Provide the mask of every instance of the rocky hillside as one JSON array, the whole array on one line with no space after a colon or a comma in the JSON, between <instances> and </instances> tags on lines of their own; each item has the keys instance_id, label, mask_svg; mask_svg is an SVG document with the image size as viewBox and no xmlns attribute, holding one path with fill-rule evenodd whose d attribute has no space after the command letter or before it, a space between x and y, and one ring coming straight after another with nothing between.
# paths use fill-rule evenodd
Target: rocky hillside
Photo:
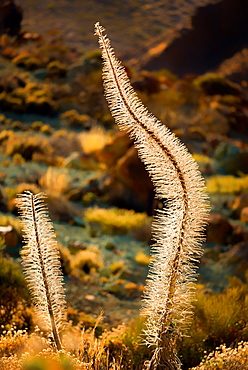
<instances>
[{"instance_id":1,"label":"rocky hillside","mask_svg":"<svg viewBox=\"0 0 248 370\"><path fill-rule=\"evenodd\" d=\"M70 47L87 51L97 47L97 44L93 34L94 25L98 20L106 27L114 45L121 44L121 58L128 60L134 57L138 59L151 43L156 43L162 37L167 36L169 30L182 23L186 24L190 17L194 12L196 7L212 2L217 0L194 0L190 1L174 0L124 0L126 1L95 0L79 1L61 0L59 3L52 0L46 0L41 2L36 0L16 0L17 4L22 6L24 14L24 18L22 23L24 30L32 32L38 32L42 34L54 29L58 30Z\"/></svg>"},{"instance_id":2,"label":"rocky hillside","mask_svg":"<svg viewBox=\"0 0 248 370\"><path fill-rule=\"evenodd\" d=\"M234 1L230 0L223 0L217 3L199 7L195 12L191 19L191 29L182 28L178 32L172 31L171 41L166 42L167 34L163 35L163 41L154 48L149 49L141 62L142 68L149 70L168 69L172 72L181 77L186 74L191 73L202 74L219 66L225 59L230 58L236 53L248 46L248 32L247 28L248 14L248 0L243 0Z\"/></svg>"}]
</instances>

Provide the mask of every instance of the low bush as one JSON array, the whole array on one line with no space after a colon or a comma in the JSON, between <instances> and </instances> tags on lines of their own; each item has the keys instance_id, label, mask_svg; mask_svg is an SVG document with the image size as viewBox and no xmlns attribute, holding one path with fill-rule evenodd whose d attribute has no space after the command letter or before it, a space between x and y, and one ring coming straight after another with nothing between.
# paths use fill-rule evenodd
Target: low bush
<instances>
[{"instance_id":1,"label":"low bush","mask_svg":"<svg viewBox=\"0 0 248 370\"><path fill-rule=\"evenodd\" d=\"M101 149L106 145L110 143L111 139L110 133L105 130L101 127L95 126L97 127L93 127L90 131L84 132L83 132L79 135L79 139L84 153L88 154Z\"/></svg>"},{"instance_id":2,"label":"low bush","mask_svg":"<svg viewBox=\"0 0 248 370\"><path fill-rule=\"evenodd\" d=\"M10 260L1 256L0 257L0 287L1 285L0 294L0 333L4 330L9 327L10 329L13 318L18 316L18 321L21 327L25 326L25 320L23 317L23 312L25 308L29 303L29 294L27 288L26 281L22 273L20 268L17 264ZM24 322L21 322L23 318Z\"/></svg>"},{"instance_id":3,"label":"low bush","mask_svg":"<svg viewBox=\"0 0 248 370\"><path fill-rule=\"evenodd\" d=\"M150 218L144 213L136 213L132 210L113 208L106 209L97 207L92 207L94 208L89 208L85 210L84 215L84 219L90 223L100 225L104 233L111 234L111 233L116 234L122 234L136 230L145 225Z\"/></svg>"},{"instance_id":4,"label":"low bush","mask_svg":"<svg viewBox=\"0 0 248 370\"><path fill-rule=\"evenodd\" d=\"M225 344L228 346L235 344L243 340L247 342L248 338L247 320L248 322L248 284L244 284L237 278L232 278L226 290L219 294L202 290L197 290L197 299L194 303L194 319L188 333L190 337L184 337L178 345L179 353L182 358L182 362L189 367L197 365L203 358L205 353L209 353L219 346Z\"/></svg>"},{"instance_id":5,"label":"low bush","mask_svg":"<svg viewBox=\"0 0 248 370\"><path fill-rule=\"evenodd\" d=\"M50 154L54 151L46 138L34 136L24 135L12 134L5 140L4 145L5 154L9 156L13 156L18 153L26 160L32 160L33 154L35 153Z\"/></svg>"},{"instance_id":6,"label":"low bush","mask_svg":"<svg viewBox=\"0 0 248 370\"><path fill-rule=\"evenodd\" d=\"M248 192L248 175L243 176L241 177L237 177L230 175L223 176L221 175L214 175L216 176L211 176L206 180L207 190L210 193L223 193L234 194L238 194L242 192Z\"/></svg>"},{"instance_id":7,"label":"low bush","mask_svg":"<svg viewBox=\"0 0 248 370\"><path fill-rule=\"evenodd\" d=\"M190 370L248 370L248 342L240 342L237 347L233 348L227 347L224 345L222 345L214 351L209 354L201 363L200 365Z\"/></svg>"},{"instance_id":8,"label":"low bush","mask_svg":"<svg viewBox=\"0 0 248 370\"><path fill-rule=\"evenodd\" d=\"M78 270L84 272L82 273L88 274L93 272L97 270L99 270L99 268L103 266L103 263L100 254L98 250L81 250L83 251L79 251L76 255L72 256L71 263L73 273L75 273L77 269Z\"/></svg>"}]
</instances>

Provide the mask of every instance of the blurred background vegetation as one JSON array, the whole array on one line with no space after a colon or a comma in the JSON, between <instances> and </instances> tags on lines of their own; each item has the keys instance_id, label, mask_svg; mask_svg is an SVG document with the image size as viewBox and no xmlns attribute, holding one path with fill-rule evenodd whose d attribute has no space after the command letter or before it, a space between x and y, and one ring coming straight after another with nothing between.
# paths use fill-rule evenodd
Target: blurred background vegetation
<instances>
[{"instance_id":1,"label":"blurred background vegetation","mask_svg":"<svg viewBox=\"0 0 248 370\"><path fill-rule=\"evenodd\" d=\"M107 29L117 53L122 59L133 86L148 109L171 129L186 145L199 165L211 200L211 211L197 283L194 319L187 335L176 344L185 369L248 369L248 279L248 110L247 27L248 13L247 1L164 1L63 1L59 2L23 0L0 2L0 267L0 368L5 369L140 369L152 351L144 346L140 337L142 322L139 313L150 257L150 245L153 241L151 223L155 210L166 206L166 202L154 199L153 186L127 135L118 131L108 110L103 94L101 74L101 57L92 30L96 21L100 21ZM15 204L16 195L26 190L46 193L49 210L57 236L65 282L70 324L63 337L67 355L55 355L46 334L37 329L38 322L33 312L20 264L21 228Z\"/></svg>"}]
</instances>

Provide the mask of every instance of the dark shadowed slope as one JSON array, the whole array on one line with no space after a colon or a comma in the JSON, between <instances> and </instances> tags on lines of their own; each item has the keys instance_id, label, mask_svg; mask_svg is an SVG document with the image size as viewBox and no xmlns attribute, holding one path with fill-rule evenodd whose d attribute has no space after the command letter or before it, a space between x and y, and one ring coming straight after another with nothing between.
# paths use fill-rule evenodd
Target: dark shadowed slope
<instances>
[{"instance_id":1,"label":"dark shadowed slope","mask_svg":"<svg viewBox=\"0 0 248 370\"><path fill-rule=\"evenodd\" d=\"M100 21L107 26L108 31L113 37L113 45L115 46L117 42L121 44L122 56L126 59L137 57L145 50L150 42L164 34L168 30L175 27L179 23L186 22L189 17L194 11L195 7L208 3L212 0L193 0L189 1L179 0L127 0L123 1L119 0L112 1L108 0L62 0L58 2L51 0L37 1L39 0L16 0L16 3L21 5L24 10L24 15L23 26L27 31L43 33L52 29L58 29L65 38L67 42L70 46L85 50L96 48L96 43L92 32L95 22Z\"/></svg>"},{"instance_id":2,"label":"dark shadowed slope","mask_svg":"<svg viewBox=\"0 0 248 370\"><path fill-rule=\"evenodd\" d=\"M157 54L151 55L151 50L145 55L141 64L144 69L155 70L163 68L167 69L181 77L185 74L190 73L194 73L201 74L212 69L217 67L226 59L231 57L248 45L248 0L222 0L216 4L208 4L207 6L198 8L191 19L192 29L181 29L178 34L171 43L161 43L159 49L157 46Z\"/></svg>"}]
</instances>

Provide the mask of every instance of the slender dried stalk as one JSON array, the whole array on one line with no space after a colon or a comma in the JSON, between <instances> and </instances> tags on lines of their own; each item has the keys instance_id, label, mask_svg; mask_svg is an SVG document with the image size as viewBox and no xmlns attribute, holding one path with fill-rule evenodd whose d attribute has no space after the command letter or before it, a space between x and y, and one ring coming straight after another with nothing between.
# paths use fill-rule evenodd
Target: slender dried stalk
<instances>
[{"instance_id":1,"label":"slender dried stalk","mask_svg":"<svg viewBox=\"0 0 248 370\"><path fill-rule=\"evenodd\" d=\"M48 214L48 210L44 202L44 194L40 194L34 195L30 192L26 192L18 197L16 202L19 209L22 220L25 245L22 250L21 255L24 272L35 308L38 315L42 320L45 327L52 334L57 351L62 349L60 332L66 321L66 306L62 275L58 249L52 224Z\"/></svg>"},{"instance_id":2,"label":"slender dried stalk","mask_svg":"<svg viewBox=\"0 0 248 370\"><path fill-rule=\"evenodd\" d=\"M106 97L111 112L120 128L127 131L134 140L134 144L142 161L143 161L154 184L157 198L166 201L166 207L156 213L153 223L153 240L157 240L152 247L153 260L150 265L143 307L143 312L147 317L145 333L146 337L145 341L149 345L156 344L156 349L152 358L147 367L151 369L180 369L180 362L175 353L175 342L191 315L191 304L193 293L192 283L195 279L196 264L202 254L201 244L203 239L203 231L207 221L209 208L203 179L194 160L186 148L167 127L150 114L139 99L131 86L125 70L117 59L103 28L98 23L94 26L96 34L99 38L99 43L102 50L103 64L103 79Z\"/></svg>"}]
</instances>

